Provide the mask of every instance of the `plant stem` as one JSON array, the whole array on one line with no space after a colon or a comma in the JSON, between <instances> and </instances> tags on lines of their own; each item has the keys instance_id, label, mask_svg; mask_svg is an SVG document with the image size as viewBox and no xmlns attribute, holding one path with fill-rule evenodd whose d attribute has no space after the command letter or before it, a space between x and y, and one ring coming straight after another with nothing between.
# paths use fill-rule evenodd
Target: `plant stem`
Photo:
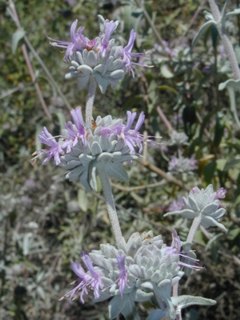
<instances>
[{"instance_id":1,"label":"plant stem","mask_svg":"<svg viewBox=\"0 0 240 320\"><path fill-rule=\"evenodd\" d=\"M173 128L171 124L164 113L160 106L157 106L157 111L161 120L162 120L168 131L170 134L173 130Z\"/></svg>"},{"instance_id":2,"label":"plant stem","mask_svg":"<svg viewBox=\"0 0 240 320\"><path fill-rule=\"evenodd\" d=\"M240 127L240 121L239 119L237 110L236 105L236 98L234 89L231 87L227 87L230 100L230 104L231 110L233 114L235 120L238 127L239 129Z\"/></svg>"},{"instance_id":3,"label":"plant stem","mask_svg":"<svg viewBox=\"0 0 240 320\"><path fill-rule=\"evenodd\" d=\"M50 119L52 118L44 99L39 85L36 81L35 75L27 50L25 43L21 47L25 61L27 66L33 83L39 100L44 112L48 118L48 119L52 120Z\"/></svg>"},{"instance_id":4,"label":"plant stem","mask_svg":"<svg viewBox=\"0 0 240 320\"><path fill-rule=\"evenodd\" d=\"M88 90L86 106L85 113L86 111L86 125L87 129L90 129L92 125L92 117L93 105L95 97L96 92L97 84L94 78L92 77L91 77L89 82L89 86Z\"/></svg>"},{"instance_id":5,"label":"plant stem","mask_svg":"<svg viewBox=\"0 0 240 320\"><path fill-rule=\"evenodd\" d=\"M144 4L141 4L139 0L135 0L135 1L138 7L139 6L142 10L144 15L152 30L156 38L161 45L162 41L163 43L161 35L160 34L156 28L153 22L152 23L152 19L148 13L144 6Z\"/></svg>"},{"instance_id":6,"label":"plant stem","mask_svg":"<svg viewBox=\"0 0 240 320\"><path fill-rule=\"evenodd\" d=\"M177 179L173 176L165 172L153 164L147 161L139 161L139 163L143 166L147 168L153 172L157 173L160 176L169 182L173 183L181 188L186 189L187 191L186 187L183 182Z\"/></svg>"},{"instance_id":7,"label":"plant stem","mask_svg":"<svg viewBox=\"0 0 240 320\"><path fill-rule=\"evenodd\" d=\"M26 34L24 36L24 40L27 46L34 56L42 68L48 78L49 82L52 86L58 93L61 97L69 110L71 110L71 106L65 96L62 92L58 85L55 81L48 69L32 45ZM14 2L11 0L9 0L8 5L8 11L12 19L16 25L18 29L23 29L18 16Z\"/></svg>"},{"instance_id":8,"label":"plant stem","mask_svg":"<svg viewBox=\"0 0 240 320\"><path fill-rule=\"evenodd\" d=\"M34 48L26 35L25 34L24 39L29 49L33 54L36 59L42 68L46 75L49 81L49 82L52 86L58 93L59 95L62 99L68 109L69 110L73 109L65 96L56 82L52 76L50 72L43 61Z\"/></svg>"},{"instance_id":9,"label":"plant stem","mask_svg":"<svg viewBox=\"0 0 240 320\"><path fill-rule=\"evenodd\" d=\"M107 209L110 221L117 246L122 249L125 250L126 246L126 243L124 238L123 237L119 222L115 205L114 196L113 198L112 188L108 177L104 169L102 171L101 168L98 171L102 184L105 201L106 201Z\"/></svg>"},{"instance_id":10,"label":"plant stem","mask_svg":"<svg viewBox=\"0 0 240 320\"><path fill-rule=\"evenodd\" d=\"M221 38L224 49L227 55L232 69L233 75L235 80L239 80L240 78L240 71L237 60L232 44L229 39L227 35L225 33L222 27L222 25L221 24L218 28L218 31ZM216 0L209 0L209 4L211 9L212 14L214 18L217 23L220 23L222 17L218 7L215 1Z\"/></svg>"},{"instance_id":11,"label":"plant stem","mask_svg":"<svg viewBox=\"0 0 240 320\"><path fill-rule=\"evenodd\" d=\"M190 244L192 244L193 241L196 233L200 225L201 221L201 216L199 216L195 218L194 219L192 223L191 227L188 234L186 242Z\"/></svg>"}]
</instances>

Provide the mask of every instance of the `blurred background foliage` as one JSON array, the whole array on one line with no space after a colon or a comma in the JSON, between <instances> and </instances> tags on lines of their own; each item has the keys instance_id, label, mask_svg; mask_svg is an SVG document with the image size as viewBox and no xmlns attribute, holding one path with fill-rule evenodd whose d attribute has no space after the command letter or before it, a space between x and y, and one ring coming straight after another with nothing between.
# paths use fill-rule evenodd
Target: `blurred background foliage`
<instances>
[{"instance_id":1,"label":"blurred background foliage","mask_svg":"<svg viewBox=\"0 0 240 320\"><path fill-rule=\"evenodd\" d=\"M156 138L145 148L143 159L129 168L129 183L125 185L113 184L120 219L126 238L134 231L153 230L156 235L161 233L169 242L171 231L175 227L184 241L187 233L187 222L163 217L173 201L184 195L195 185L203 187L210 183L227 189L227 196L224 202L228 213L223 222L230 232L223 234L215 230L198 232L195 248L198 256L205 269L182 281L182 293L200 295L217 300L217 305L210 308L191 308L185 312L184 319L240 319L239 305L240 287L238 280L240 261L239 251L240 237L240 130L236 125L230 109L227 91L218 91L218 84L231 77L231 71L216 32L213 28L192 47L192 41L204 19L204 10L208 9L207 1L194 0L130 0L70 0L60 1L16 0L15 4L22 30L16 34L17 28L7 9L9 2L0 0L0 157L0 319L30 320L35 319L53 320L69 319L107 319L106 305L82 305L78 302L59 301L73 280L69 265L71 260L78 259L80 252L96 248L100 243L113 242L112 236L104 203L100 194L86 194L79 184L73 184L66 181L61 170L51 165L42 166L39 161L31 161L33 152L39 147L37 135L44 124L58 135L65 120L69 118L69 108L84 104L86 93L79 91L76 81L64 81L65 66L61 50L49 46L48 38L68 39L70 23L77 18L89 37L94 37L98 32L97 14L102 14L105 18L121 20L118 38L127 40L129 32L133 26L138 34L136 51L146 52L151 68L139 68L134 79L127 77L115 91L109 89L104 97L98 92L95 104L95 114L124 116L126 110L144 111L146 115L145 133ZM194 156L197 162L197 169L168 173L168 167L171 157L180 155L190 158ZM227 28L237 52L240 52L240 19L234 16L228 23ZM171 128L188 135L188 144L180 147L170 143ZM26 52L33 69L33 79L26 63ZM229 8L239 7L239 0L232 0ZM147 308L142 306L143 320ZM40 95L35 90L39 85ZM225 1L217 1L221 6Z\"/></svg>"}]
</instances>

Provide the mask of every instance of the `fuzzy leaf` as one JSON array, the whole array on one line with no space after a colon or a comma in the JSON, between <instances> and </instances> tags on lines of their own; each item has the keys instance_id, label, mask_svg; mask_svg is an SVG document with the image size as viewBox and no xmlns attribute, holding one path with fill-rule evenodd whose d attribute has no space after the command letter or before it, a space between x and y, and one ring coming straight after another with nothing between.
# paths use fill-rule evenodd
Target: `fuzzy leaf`
<instances>
[{"instance_id":1,"label":"fuzzy leaf","mask_svg":"<svg viewBox=\"0 0 240 320\"><path fill-rule=\"evenodd\" d=\"M220 91L226 89L224 88L230 87L234 89L235 90L239 91L240 89L240 80L238 80L230 79L222 83L220 83L218 88Z\"/></svg>"},{"instance_id":2,"label":"fuzzy leaf","mask_svg":"<svg viewBox=\"0 0 240 320\"><path fill-rule=\"evenodd\" d=\"M151 311L148 317L147 316L147 320L162 320L160 319L164 320L168 318L166 316L166 312L164 312L164 311L160 309L156 309L156 310Z\"/></svg>"},{"instance_id":3,"label":"fuzzy leaf","mask_svg":"<svg viewBox=\"0 0 240 320\"><path fill-rule=\"evenodd\" d=\"M200 305L211 306L216 304L216 301L211 299L204 298L200 296L195 296L185 295L181 295L183 296L173 297L171 298L173 305L181 309L188 307L192 305Z\"/></svg>"},{"instance_id":4,"label":"fuzzy leaf","mask_svg":"<svg viewBox=\"0 0 240 320\"><path fill-rule=\"evenodd\" d=\"M162 74L164 78L169 79L173 77L174 75L171 71L167 65L162 65L161 68L161 74Z\"/></svg>"},{"instance_id":5,"label":"fuzzy leaf","mask_svg":"<svg viewBox=\"0 0 240 320\"><path fill-rule=\"evenodd\" d=\"M199 39L207 32L210 27L214 25L216 26L216 24L214 20L209 20L211 21L207 21L205 24L204 23L201 27L199 31L193 40L192 45L194 47Z\"/></svg>"},{"instance_id":6,"label":"fuzzy leaf","mask_svg":"<svg viewBox=\"0 0 240 320\"><path fill-rule=\"evenodd\" d=\"M226 16L227 17L231 16L238 15L240 14L240 9L238 8L239 9L235 9L232 11L227 13Z\"/></svg>"},{"instance_id":7,"label":"fuzzy leaf","mask_svg":"<svg viewBox=\"0 0 240 320\"><path fill-rule=\"evenodd\" d=\"M15 54L19 41L24 38L25 34L25 33L24 29L20 28L15 32L14 33L12 37L12 52Z\"/></svg>"},{"instance_id":8,"label":"fuzzy leaf","mask_svg":"<svg viewBox=\"0 0 240 320\"><path fill-rule=\"evenodd\" d=\"M109 305L109 316L111 320L116 318L121 314L126 318L130 316L133 312L135 308L134 298L132 294L127 294L129 295L124 295L123 297L119 296L120 295L114 297L111 301Z\"/></svg>"}]
</instances>

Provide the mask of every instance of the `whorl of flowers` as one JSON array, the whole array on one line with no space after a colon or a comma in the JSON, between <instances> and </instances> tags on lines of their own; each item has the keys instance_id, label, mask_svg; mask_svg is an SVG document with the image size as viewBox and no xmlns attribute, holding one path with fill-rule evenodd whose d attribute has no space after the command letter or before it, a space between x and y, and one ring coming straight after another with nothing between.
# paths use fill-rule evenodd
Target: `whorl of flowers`
<instances>
[{"instance_id":1,"label":"whorl of flowers","mask_svg":"<svg viewBox=\"0 0 240 320\"><path fill-rule=\"evenodd\" d=\"M188 196L183 198L185 204L183 209L167 213L166 215L179 215L185 218L189 219L193 219L199 217L201 225L207 228L213 226L219 227L223 231L227 231L224 225L219 222L219 218L220 220L226 212L225 208L221 207L220 199L225 198L226 190L222 188L219 189L215 192L212 185L208 185L206 189L199 189L198 187L194 187L190 192Z\"/></svg>"},{"instance_id":2,"label":"whorl of flowers","mask_svg":"<svg viewBox=\"0 0 240 320\"><path fill-rule=\"evenodd\" d=\"M187 265L181 261L181 242L176 233L173 233L173 240L170 247L165 244L160 236L153 237L151 232L142 234L134 233L127 242L126 251L121 250L109 244L100 244L100 250L92 250L88 255L85 254L81 257L82 263L72 263L72 269L77 277L76 286L64 295L71 299L79 299L83 304L86 298L90 299L94 298L94 302L99 302L112 298L110 305L110 318L114 319L121 314L126 318L134 314L135 302L141 302L148 301L155 297L160 307L164 309L173 320L175 313L173 305L171 301L171 291L172 287L183 275L182 268ZM192 264L187 266L194 268Z\"/></svg>"},{"instance_id":3,"label":"whorl of flowers","mask_svg":"<svg viewBox=\"0 0 240 320\"><path fill-rule=\"evenodd\" d=\"M68 171L67 176L71 181L79 181L84 185L87 190L95 189L96 185L96 174L98 170L105 170L108 176L121 180L126 180L128 177L123 167L123 163L136 158L139 153L141 153L143 145L143 137L139 132L145 118L144 114L140 113L139 117L136 122L137 113L133 112L127 111L127 123L124 123L122 119L113 119L110 115L103 117L98 116L93 124L91 129L86 128L80 108L77 108L71 111L72 121L67 122L64 133L58 140L52 136L46 128L43 129L39 136L41 143L47 147L40 151L40 155L44 158L43 163L53 159L56 165L59 165Z\"/></svg>"},{"instance_id":4,"label":"whorl of flowers","mask_svg":"<svg viewBox=\"0 0 240 320\"><path fill-rule=\"evenodd\" d=\"M188 143L188 136L183 132L178 132L174 130L173 129L170 135L170 145L178 145L176 146L187 145Z\"/></svg>"},{"instance_id":5,"label":"whorl of flowers","mask_svg":"<svg viewBox=\"0 0 240 320\"><path fill-rule=\"evenodd\" d=\"M181 156L177 158L175 156L171 158L171 159L168 166L168 170L171 172L181 173L186 172L191 172L197 169L197 162L195 158L194 157L188 158L183 157Z\"/></svg>"},{"instance_id":6,"label":"whorl of flowers","mask_svg":"<svg viewBox=\"0 0 240 320\"><path fill-rule=\"evenodd\" d=\"M83 88L87 86L91 78L95 79L102 93L104 93L110 84L113 88L123 78L126 72L130 72L134 75L134 66L139 63L135 61L143 55L140 53L133 53L132 51L136 37L136 32L131 30L128 43L124 46L116 44L116 40L111 36L118 26L119 22L106 20L101 16L99 16L100 26L100 33L95 39L89 39L83 34L84 27L77 28L78 20L75 20L72 24L70 30L70 41L55 40L51 39L51 45L65 49L65 61L70 63L69 71L65 76L67 79L77 77L79 80L80 87Z\"/></svg>"}]
</instances>

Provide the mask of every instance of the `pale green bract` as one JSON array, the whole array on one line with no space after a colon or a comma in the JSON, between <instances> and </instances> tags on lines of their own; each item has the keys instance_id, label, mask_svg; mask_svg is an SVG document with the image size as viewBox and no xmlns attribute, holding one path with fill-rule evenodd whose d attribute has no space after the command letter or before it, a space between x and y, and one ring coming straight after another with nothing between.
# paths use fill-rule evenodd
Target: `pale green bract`
<instances>
[{"instance_id":1,"label":"pale green bract","mask_svg":"<svg viewBox=\"0 0 240 320\"><path fill-rule=\"evenodd\" d=\"M227 230L224 225L217 221L222 218L226 212L225 208L220 206L220 202L216 195L216 191L215 193L212 185L208 185L206 189L200 189L196 187L192 189L188 196L183 198L186 207L181 210L174 211L166 213L165 216L174 215L182 216L183 218L192 219L199 217L201 221L201 225L207 228L215 226L219 228L226 233Z\"/></svg>"},{"instance_id":2,"label":"pale green bract","mask_svg":"<svg viewBox=\"0 0 240 320\"><path fill-rule=\"evenodd\" d=\"M125 71L124 62L120 59L118 59L119 51L122 48L118 46L113 46L108 56L109 57L102 57L102 55L92 50L89 51L85 48L82 53L77 51L74 56L74 60L72 57L70 68L69 66L69 71L65 76L66 79L74 78L78 78L80 88L85 88L88 84L92 76L95 79L102 93L104 93L109 85L114 88L120 80L124 79Z\"/></svg>"}]
</instances>

